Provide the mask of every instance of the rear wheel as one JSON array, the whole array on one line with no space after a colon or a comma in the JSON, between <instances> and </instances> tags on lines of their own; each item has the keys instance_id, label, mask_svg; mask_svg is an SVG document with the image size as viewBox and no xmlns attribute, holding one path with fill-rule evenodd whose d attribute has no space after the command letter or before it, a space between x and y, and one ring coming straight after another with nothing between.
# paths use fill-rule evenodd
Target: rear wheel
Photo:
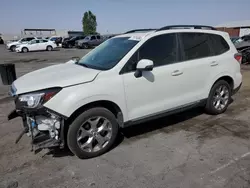
<instances>
[{"instance_id":1,"label":"rear wheel","mask_svg":"<svg viewBox=\"0 0 250 188\"><path fill-rule=\"evenodd\" d=\"M48 51L52 51L53 47L52 49L52 46L47 46L46 50Z\"/></svg>"},{"instance_id":2,"label":"rear wheel","mask_svg":"<svg viewBox=\"0 0 250 188\"><path fill-rule=\"evenodd\" d=\"M224 80L220 80L215 83L210 92L209 96L207 100L207 103L205 108L207 113L215 115L220 114L226 111L226 110L229 105L231 98L232 93L232 89L229 84L229 83Z\"/></svg>"},{"instance_id":3,"label":"rear wheel","mask_svg":"<svg viewBox=\"0 0 250 188\"><path fill-rule=\"evenodd\" d=\"M109 150L114 144L118 134L118 127L119 129L118 123L113 113L106 109L107 108L98 107L96 108L92 108L86 111L77 117L70 126L68 131L67 138L68 146L71 151L78 157L83 159L86 158L90 158L98 156L103 154Z\"/></svg>"},{"instance_id":4,"label":"rear wheel","mask_svg":"<svg viewBox=\"0 0 250 188\"><path fill-rule=\"evenodd\" d=\"M23 46L22 51L23 53L27 53L28 52L28 48L24 47Z\"/></svg>"}]
</instances>

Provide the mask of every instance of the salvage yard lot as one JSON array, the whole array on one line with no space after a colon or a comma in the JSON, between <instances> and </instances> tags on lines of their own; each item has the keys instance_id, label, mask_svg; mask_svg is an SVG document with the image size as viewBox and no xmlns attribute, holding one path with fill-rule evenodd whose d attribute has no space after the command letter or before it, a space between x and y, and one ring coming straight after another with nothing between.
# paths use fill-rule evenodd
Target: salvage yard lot
<instances>
[{"instance_id":1,"label":"salvage yard lot","mask_svg":"<svg viewBox=\"0 0 250 188\"><path fill-rule=\"evenodd\" d=\"M35 155L30 150L30 140L25 135L16 146L15 140L22 129L20 118L9 122L5 118L14 107L13 103L7 95L8 87L0 85L0 188L4 187L16 181L21 188L60 187L80 188L85 187L112 187L116 188L139 187L155 188L178 187L204 188L213 187L250 187L250 115L250 71L247 67L243 67L243 85L240 91L233 97L234 101L224 114L216 116L207 115L199 108L132 127L122 130L123 135L115 148L106 154L96 158L87 160L81 160L73 156L68 151L52 151L44 150ZM83 56L88 50L62 49L52 52L36 52L24 54L8 53L1 45L0 50L0 63L8 62L16 64L18 76L33 70L69 60L72 56Z\"/></svg>"}]
</instances>

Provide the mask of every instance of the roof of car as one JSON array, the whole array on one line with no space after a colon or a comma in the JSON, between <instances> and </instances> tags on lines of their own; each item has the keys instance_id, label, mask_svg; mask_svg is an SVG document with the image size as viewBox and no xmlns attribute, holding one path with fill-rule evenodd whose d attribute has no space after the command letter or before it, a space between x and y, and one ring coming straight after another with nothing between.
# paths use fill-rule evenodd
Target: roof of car
<instances>
[{"instance_id":1,"label":"roof of car","mask_svg":"<svg viewBox=\"0 0 250 188\"><path fill-rule=\"evenodd\" d=\"M161 30L155 30L145 31L139 32L141 31L135 32L131 32L118 35L112 38L127 37L131 37L138 38L138 40L145 37L149 35L157 32L158 33L165 33L182 32L193 32L210 33L222 35L220 34L225 33L224 31L214 30L198 29L191 29L193 28L189 29L181 28L182 29L177 29Z\"/></svg>"}]
</instances>

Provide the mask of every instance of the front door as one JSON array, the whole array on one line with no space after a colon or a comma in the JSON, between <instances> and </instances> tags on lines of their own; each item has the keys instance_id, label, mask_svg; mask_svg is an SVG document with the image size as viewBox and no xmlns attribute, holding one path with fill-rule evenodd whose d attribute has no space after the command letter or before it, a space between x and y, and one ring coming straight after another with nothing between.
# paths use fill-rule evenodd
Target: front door
<instances>
[{"instance_id":1,"label":"front door","mask_svg":"<svg viewBox=\"0 0 250 188\"><path fill-rule=\"evenodd\" d=\"M159 35L152 38L145 42L126 64L122 76L123 76L128 113L129 119L131 120L163 112L163 111L170 110L182 105L183 101L181 100L185 93L181 93L180 83L186 82L183 76L182 70L178 70L179 66L178 45L176 34L165 34L163 35ZM142 59L148 59L154 61L154 67L152 71L145 71L142 73L142 77L136 78L134 74L136 67L137 62Z\"/></svg>"}]
</instances>

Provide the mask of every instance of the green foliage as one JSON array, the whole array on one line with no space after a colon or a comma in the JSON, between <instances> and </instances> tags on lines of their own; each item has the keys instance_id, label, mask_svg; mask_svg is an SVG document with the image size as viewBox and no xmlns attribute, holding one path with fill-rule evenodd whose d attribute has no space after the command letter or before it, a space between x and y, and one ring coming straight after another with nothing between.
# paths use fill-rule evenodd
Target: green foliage
<instances>
[{"instance_id":1,"label":"green foliage","mask_svg":"<svg viewBox=\"0 0 250 188\"><path fill-rule=\"evenodd\" d=\"M85 35L96 34L97 23L96 18L96 16L90 11L86 11L88 12L85 12L83 17L82 20L83 31Z\"/></svg>"}]
</instances>

